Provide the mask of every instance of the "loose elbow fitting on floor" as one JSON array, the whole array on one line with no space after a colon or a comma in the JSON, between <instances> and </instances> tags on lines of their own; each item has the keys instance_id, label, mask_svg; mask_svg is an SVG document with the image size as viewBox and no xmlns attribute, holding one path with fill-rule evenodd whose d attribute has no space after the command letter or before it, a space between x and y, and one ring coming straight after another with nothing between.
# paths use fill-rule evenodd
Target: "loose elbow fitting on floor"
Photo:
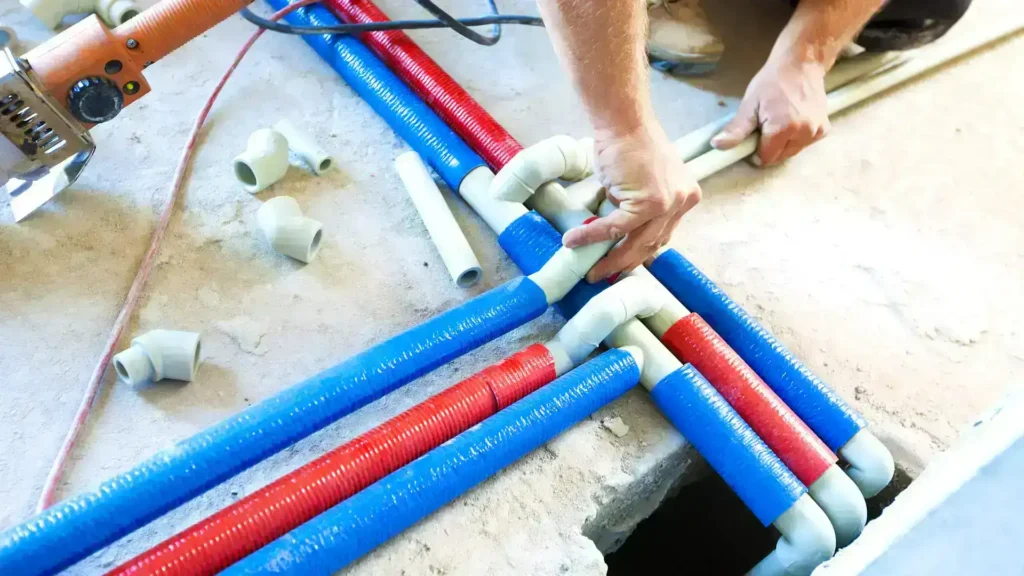
<instances>
[{"instance_id":1,"label":"loose elbow fitting on floor","mask_svg":"<svg viewBox=\"0 0 1024 576\"><path fill-rule=\"evenodd\" d=\"M278 131L270 129L260 129L252 133L248 140L246 150L234 158L233 162L235 176L247 191L251 194L255 194L267 188L282 178L287 171L289 164L288 154L289 150L288 140Z\"/></svg>"},{"instance_id":2,"label":"loose elbow fitting on floor","mask_svg":"<svg viewBox=\"0 0 1024 576\"><path fill-rule=\"evenodd\" d=\"M149 332L132 340L131 346L113 357L113 364L120 378L132 386L136 386L165 379L192 381L198 367L200 355L200 338L198 333L157 329Z\"/></svg>"},{"instance_id":3,"label":"loose elbow fitting on floor","mask_svg":"<svg viewBox=\"0 0 1024 576\"><path fill-rule=\"evenodd\" d=\"M322 175L334 165L334 158L307 134L299 130L289 121L285 119L276 123L273 128L286 139L289 150L305 163L318 176Z\"/></svg>"},{"instance_id":4,"label":"loose elbow fitting on floor","mask_svg":"<svg viewBox=\"0 0 1024 576\"><path fill-rule=\"evenodd\" d=\"M811 574L816 567L827 560L834 554L836 546L836 536L827 516L806 493L772 523L782 533L775 549L749 572L749 576L806 576Z\"/></svg>"},{"instance_id":5,"label":"loose elbow fitting on floor","mask_svg":"<svg viewBox=\"0 0 1024 576\"><path fill-rule=\"evenodd\" d=\"M582 363L613 330L630 319L636 317L642 318L658 313L664 302L664 295L647 280L630 276L600 293L587 302L546 345L556 359L556 368L560 363L560 358L570 368Z\"/></svg>"},{"instance_id":6,"label":"loose elbow fitting on floor","mask_svg":"<svg viewBox=\"0 0 1024 576\"><path fill-rule=\"evenodd\" d=\"M75 14L94 13L98 16L111 28L117 27L139 14L140 9L132 0L21 0L22 5L29 10L50 29L56 29L66 16Z\"/></svg>"},{"instance_id":7,"label":"loose elbow fitting on floor","mask_svg":"<svg viewBox=\"0 0 1024 576\"><path fill-rule=\"evenodd\" d=\"M558 179L576 180L587 177L593 172L593 157L594 141L590 138L578 140L568 136L560 135L545 140L521 151L497 173L491 185L491 194L494 198L507 201L524 202L544 183Z\"/></svg>"},{"instance_id":8,"label":"loose elbow fitting on floor","mask_svg":"<svg viewBox=\"0 0 1024 576\"><path fill-rule=\"evenodd\" d=\"M280 196L269 200L262 205L257 214L258 224L264 235L275 251L305 263L311 262L319 252L322 233L322 225L319 221L303 216L298 204L292 197Z\"/></svg>"},{"instance_id":9,"label":"loose elbow fitting on floor","mask_svg":"<svg viewBox=\"0 0 1024 576\"><path fill-rule=\"evenodd\" d=\"M892 455L879 439L866 429L860 429L838 452L839 456L848 463L850 467L845 471L858 487L865 498L873 497L889 484L895 472L895 463Z\"/></svg>"}]
</instances>

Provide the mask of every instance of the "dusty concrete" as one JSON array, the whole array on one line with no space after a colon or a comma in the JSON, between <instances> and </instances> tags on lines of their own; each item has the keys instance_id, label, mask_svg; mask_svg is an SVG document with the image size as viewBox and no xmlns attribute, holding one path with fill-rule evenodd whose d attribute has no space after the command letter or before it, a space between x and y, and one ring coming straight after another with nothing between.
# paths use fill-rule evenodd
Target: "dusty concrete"
<instances>
[{"instance_id":1,"label":"dusty concrete","mask_svg":"<svg viewBox=\"0 0 1024 576\"><path fill-rule=\"evenodd\" d=\"M919 465L948 444L967 421L1024 371L1024 309L1018 299L1024 273L1021 231L1024 77L1010 73L1024 46L1020 38L852 111L836 121L833 136L784 167L764 172L741 165L705 183L706 201L688 217L675 242L866 414L904 463ZM202 140L181 212L174 221L131 334L162 327L202 331L205 359L195 383L136 392L116 383L111 372L61 490L64 496L85 489L169 444L364 348L517 275L485 226L456 199L452 205L484 267L484 280L467 293L452 286L390 164L406 146L297 39L266 35L227 87ZM93 130L101 149L80 183L32 220L15 226L7 207L0 208L0 368L7 377L0 413L0 527L17 522L29 513L146 244L191 119L247 33L249 25L235 18L148 71L156 92L113 123ZM352 574L603 574L601 555L584 533L609 546L651 507L685 469L694 474L690 453L643 396L637 391L355 565ZM557 133L586 134L589 130L541 30L508 28L499 46L479 49L443 31L414 34L426 49L525 144ZM561 320L550 314L376 403L221 486L76 567L74 572L95 574L504 355L553 333ZM783 6L754 0L734 0L710 7L731 48L720 76L691 85L655 74L656 105L670 134L681 135L732 108L785 16ZM229 165L250 131L286 116L310 131L336 155L341 170L317 179L294 167L284 182L254 198L234 184ZM306 213L324 222L324 247L315 263L304 267L270 251L254 227L259 202L278 194L294 195ZM978 0L964 28L990 24L1018 10L1014 0ZM0 0L0 19L32 41L45 36L13 0ZM601 426L601 419L619 416L631 430L621 439ZM416 12L403 2L383 4L395 18ZM530 2L504 2L506 12L535 10ZM476 3L459 1L461 13L476 12Z\"/></svg>"}]
</instances>

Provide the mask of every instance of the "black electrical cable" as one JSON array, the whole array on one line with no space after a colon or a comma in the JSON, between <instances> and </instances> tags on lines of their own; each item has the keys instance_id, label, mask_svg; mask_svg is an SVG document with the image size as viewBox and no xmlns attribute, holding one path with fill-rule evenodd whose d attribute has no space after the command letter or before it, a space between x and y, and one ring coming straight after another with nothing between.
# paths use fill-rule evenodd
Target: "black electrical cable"
<instances>
[{"instance_id":1,"label":"black electrical cable","mask_svg":"<svg viewBox=\"0 0 1024 576\"><path fill-rule=\"evenodd\" d=\"M487 46L495 44L501 37L501 24L511 24L535 26L544 26L543 20L537 17L524 15L500 15L494 0L488 0L493 14L486 16L461 19L457 19L439 7L430 0L414 0L438 19L432 20L402 20L383 22L344 24L336 26L298 26L269 20L257 15L247 8L243 9L240 13L248 21L262 28L276 32L301 35L338 34L346 35L377 31L416 29L450 28L473 42ZM474 31L469 27L493 25L494 33L490 36L483 35Z\"/></svg>"}]
</instances>

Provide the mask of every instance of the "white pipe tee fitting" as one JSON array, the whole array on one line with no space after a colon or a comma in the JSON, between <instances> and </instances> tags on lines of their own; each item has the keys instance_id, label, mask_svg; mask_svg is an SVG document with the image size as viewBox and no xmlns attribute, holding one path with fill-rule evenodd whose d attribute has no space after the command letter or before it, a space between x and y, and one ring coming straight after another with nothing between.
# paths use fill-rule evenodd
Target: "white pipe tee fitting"
<instances>
[{"instance_id":1,"label":"white pipe tee fitting","mask_svg":"<svg viewBox=\"0 0 1024 576\"><path fill-rule=\"evenodd\" d=\"M280 196L266 201L257 212L257 221L264 235L275 251L305 263L311 262L319 252L322 233L322 225L319 221L303 216L296 199L286 196Z\"/></svg>"},{"instance_id":2,"label":"white pipe tee fitting","mask_svg":"<svg viewBox=\"0 0 1024 576\"><path fill-rule=\"evenodd\" d=\"M282 178L288 170L289 164L288 154L289 150L288 140L276 130L268 129L260 129L252 133L249 137L246 150L234 158L233 164L235 176L250 194L255 194L265 189Z\"/></svg>"},{"instance_id":3,"label":"white pipe tee fitting","mask_svg":"<svg viewBox=\"0 0 1024 576\"><path fill-rule=\"evenodd\" d=\"M113 365L120 378L132 386L136 386L165 379L192 381L196 374L200 357L200 337L198 333L157 329L149 332L132 340L131 347L121 352L113 357Z\"/></svg>"},{"instance_id":4,"label":"white pipe tee fitting","mask_svg":"<svg viewBox=\"0 0 1024 576\"><path fill-rule=\"evenodd\" d=\"M130 0L21 0L21 4L31 12L50 29L56 29L65 16L76 14L94 13L111 28L117 27L137 15L141 10L136 3Z\"/></svg>"},{"instance_id":5,"label":"white pipe tee fitting","mask_svg":"<svg viewBox=\"0 0 1024 576\"><path fill-rule=\"evenodd\" d=\"M300 159L318 176L322 175L334 165L334 158L327 152L308 135L297 128L286 118L276 123L273 128L286 139L288 148Z\"/></svg>"}]
</instances>

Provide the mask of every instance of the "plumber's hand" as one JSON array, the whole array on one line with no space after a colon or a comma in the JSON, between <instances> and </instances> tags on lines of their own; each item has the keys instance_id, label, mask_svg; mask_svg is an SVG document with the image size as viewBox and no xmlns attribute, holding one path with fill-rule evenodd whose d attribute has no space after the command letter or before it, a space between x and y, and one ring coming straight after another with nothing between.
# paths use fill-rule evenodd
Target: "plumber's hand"
<instances>
[{"instance_id":1,"label":"plumber's hand","mask_svg":"<svg viewBox=\"0 0 1024 576\"><path fill-rule=\"evenodd\" d=\"M598 172L609 199L618 207L614 212L566 232L562 243L570 248L602 241L624 239L590 270L586 278L590 282L596 282L618 273L630 271L652 257L658 249L666 244L683 215L700 201L701 188L689 173L660 125L654 121L627 137L613 137L599 134L594 138Z\"/></svg>"},{"instance_id":2,"label":"plumber's hand","mask_svg":"<svg viewBox=\"0 0 1024 576\"><path fill-rule=\"evenodd\" d=\"M824 82L826 67L820 63L793 57L787 53L773 54L749 84L736 116L712 141L712 145L722 150L734 147L760 127L761 133L757 156L760 164L769 166L783 161L825 136L830 127L827 111L827 100Z\"/></svg>"}]
</instances>

